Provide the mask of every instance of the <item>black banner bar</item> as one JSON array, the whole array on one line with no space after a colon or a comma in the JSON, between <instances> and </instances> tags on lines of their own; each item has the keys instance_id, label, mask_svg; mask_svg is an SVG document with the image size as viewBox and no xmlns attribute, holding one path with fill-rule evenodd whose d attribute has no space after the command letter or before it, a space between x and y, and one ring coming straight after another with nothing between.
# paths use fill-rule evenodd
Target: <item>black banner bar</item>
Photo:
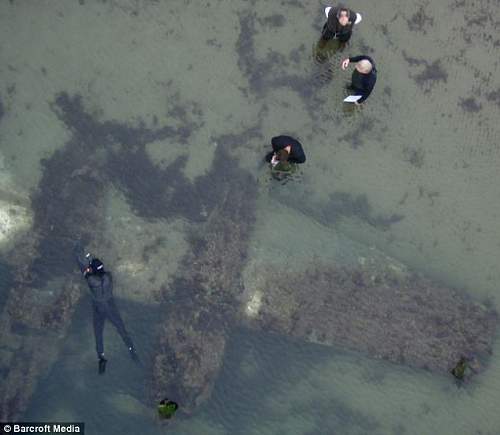
<instances>
[{"instance_id":1,"label":"black banner bar","mask_svg":"<svg viewBox=\"0 0 500 435\"><path fill-rule=\"evenodd\" d=\"M85 435L85 424L82 422L0 422L0 434L46 434L52 435L55 434L72 434Z\"/></svg>"}]
</instances>

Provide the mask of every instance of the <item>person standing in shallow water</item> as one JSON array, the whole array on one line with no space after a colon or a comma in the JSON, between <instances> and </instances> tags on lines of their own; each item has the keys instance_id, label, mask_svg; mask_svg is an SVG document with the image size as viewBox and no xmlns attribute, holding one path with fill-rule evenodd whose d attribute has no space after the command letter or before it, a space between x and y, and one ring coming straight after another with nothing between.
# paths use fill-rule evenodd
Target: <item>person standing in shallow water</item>
<instances>
[{"instance_id":1,"label":"person standing in shallow water","mask_svg":"<svg viewBox=\"0 0 500 435\"><path fill-rule=\"evenodd\" d=\"M352 74L352 81L348 89L352 91L357 95L361 95L361 98L354 104L358 105L363 103L371 93L375 85L377 78L377 71L373 59L368 56L362 55L348 58L343 60L341 64L342 69L346 70L351 63L356 63L355 68Z\"/></svg>"},{"instance_id":2,"label":"person standing in shallow water","mask_svg":"<svg viewBox=\"0 0 500 435\"><path fill-rule=\"evenodd\" d=\"M322 31L321 41L324 42L334 39L338 39L343 44L347 43L351 36L354 25L357 17L355 12L344 6L339 5L338 7L332 7L328 13L328 17Z\"/></svg>"},{"instance_id":3,"label":"person standing in shallow water","mask_svg":"<svg viewBox=\"0 0 500 435\"><path fill-rule=\"evenodd\" d=\"M139 361L133 342L125 328L124 324L117 307L116 307L112 291L113 287L112 274L104 270L104 265L99 259L93 258L89 253L84 257L83 250L79 244L75 248L75 255L80 269L87 282L92 298L93 318L93 322L98 360L98 373L102 375L105 371L107 361L104 357L103 330L106 319L113 324L127 347L132 358L135 362Z\"/></svg>"}]
</instances>

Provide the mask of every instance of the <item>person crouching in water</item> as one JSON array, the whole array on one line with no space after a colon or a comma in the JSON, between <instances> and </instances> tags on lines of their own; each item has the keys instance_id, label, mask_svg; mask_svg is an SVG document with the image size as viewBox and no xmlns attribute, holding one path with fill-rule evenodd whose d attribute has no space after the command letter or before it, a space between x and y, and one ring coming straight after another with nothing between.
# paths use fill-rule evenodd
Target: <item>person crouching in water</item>
<instances>
[{"instance_id":1,"label":"person crouching in water","mask_svg":"<svg viewBox=\"0 0 500 435\"><path fill-rule=\"evenodd\" d=\"M271 143L273 150L265 156L266 161L274 165L280 162L285 162L297 164L302 164L307 160L301 144L299 141L289 136L281 135L272 138Z\"/></svg>"},{"instance_id":2,"label":"person crouching in water","mask_svg":"<svg viewBox=\"0 0 500 435\"><path fill-rule=\"evenodd\" d=\"M103 263L97 258L93 258L89 253L83 259L83 250L78 244L75 251L77 261L81 271L87 282L92 299L93 323L98 361L98 368L99 374L104 374L107 361L104 357L103 332L105 320L109 320L115 327L120 336L127 347L132 358L135 362L139 361L133 342L125 328L124 324L114 300L113 293L113 282L111 273L105 271Z\"/></svg>"},{"instance_id":3,"label":"person crouching in water","mask_svg":"<svg viewBox=\"0 0 500 435\"><path fill-rule=\"evenodd\" d=\"M343 6L336 7L332 7L328 13L328 17L322 31L321 41L325 42L333 39L337 39L343 46L348 42L352 34L354 24L355 24L357 16L355 12Z\"/></svg>"},{"instance_id":4,"label":"person crouching in water","mask_svg":"<svg viewBox=\"0 0 500 435\"><path fill-rule=\"evenodd\" d=\"M377 71L373 59L368 56L361 55L344 59L341 64L342 69L346 70L350 63L356 63L355 68L352 74L352 78L351 85L347 88L356 94L362 97L354 103L357 105L362 104L368 97L371 93L375 85L377 78Z\"/></svg>"},{"instance_id":5,"label":"person crouching in water","mask_svg":"<svg viewBox=\"0 0 500 435\"><path fill-rule=\"evenodd\" d=\"M306 157L300 142L289 136L282 135L282 136L273 137L271 141L273 151L267 154L265 160L270 163L274 174L281 174L280 176L274 178L282 178L288 174L295 172L296 165L304 163L306 161Z\"/></svg>"}]
</instances>

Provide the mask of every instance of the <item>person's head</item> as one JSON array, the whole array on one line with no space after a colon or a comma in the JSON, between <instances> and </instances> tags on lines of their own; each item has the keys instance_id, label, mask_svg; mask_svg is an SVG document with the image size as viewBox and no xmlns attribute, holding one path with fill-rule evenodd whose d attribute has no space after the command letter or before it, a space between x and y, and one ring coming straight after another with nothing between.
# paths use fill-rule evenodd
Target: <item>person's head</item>
<instances>
[{"instance_id":1,"label":"person's head","mask_svg":"<svg viewBox=\"0 0 500 435\"><path fill-rule=\"evenodd\" d=\"M91 275L92 274L94 274L99 275L104 273L104 266L102 262L99 259L95 258L90 262L89 266Z\"/></svg>"},{"instance_id":2,"label":"person's head","mask_svg":"<svg viewBox=\"0 0 500 435\"><path fill-rule=\"evenodd\" d=\"M285 149L280 149L277 154L277 160L284 163L288 161L289 156L289 152Z\"/></svg>"},{"instance_id":3,"label":"person's head","mask_svg":"<svg viewBox=\"0 0 500 435\"><path fill-rule=\"evenodd\" d=\"M349 10L346 8L342 7L340 8L339 9L337 15L337 19L339 23L342 26L347 26L345 25L349 24Z\"/></svg>"},{"instance_id":4,"label":"person's head","mask_svg":"<svg viewBox=\"0 0 500 435\"><path fill-rule=\"evenodd\" d=\"M358 62L357 62L355 67L357 71L363 74L368 74L372 71L373 67L373 66L370 61L366 60L368 59L364 59Z\"/></svg>"}]
</instances>

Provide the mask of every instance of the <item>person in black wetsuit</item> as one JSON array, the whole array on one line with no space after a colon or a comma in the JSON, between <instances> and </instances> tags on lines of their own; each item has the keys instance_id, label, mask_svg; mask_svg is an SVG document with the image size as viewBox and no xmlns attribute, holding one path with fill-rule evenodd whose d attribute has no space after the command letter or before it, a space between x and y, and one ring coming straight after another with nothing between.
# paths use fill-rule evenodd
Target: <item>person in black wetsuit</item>
<instances>
[{"instance_id":1,"label":"person in black wetsuit","mask_svg":"<svg viewBox=\"0 0 500 435\"><path fill-rule=\"evenodd\" d=\"M300 142L290 136L282 135L281 136L273 137L271 141L273 151L267 154L265 160L273 165L277 164L279 162L286 162L300 164L306 162L306 157Z\"/></svg>"},{"instance_id":2,"label":"person in black wetsuit","mask_svg":"<svg viewBox=\"0 0 500 435\"><path fill-rule=\"evenodd\" d=\"M338 7L332 7L328 13L328 18L323 28L321 39L323 41L328 41L332 39L337 39L342 43L347 43L351 36L356 19L356 13L344 6L339 5Z\"/></svg>"},{"instance_id":3,"label":"person in black wetsuit","mask_svg":"<svg viewBox=\"0 0 500 435\"><path fill-rule=\"evenodd\" d=\"M107 360L104 357L103 333L105 320L108 319L115 327L127 347L132 359L137 362L139 361L133 342L125 328L123 321L117 308L113 296L113 282L111 273L104 270L104 265L99 259L94 258L88 253L84 258L82 246L77 245L75 249L76 258L81 271L86 280L89 287L92 298L93 322L98 360L99 373L104 374Z\"/></svg>"},{"instance_id":4,"label":"person in black wetsuit","mask_svg":"<svg viewBox=\"0 0 500 435\"><path fill-rule=\"evenodd\" d=\"M351 57L343 60L341 65L343 70L347 69L350 63L356 63L355 69L352 74L352 81L348 89L354 91L356 95L361 95L361 97L355 104L359 105L365 101L371 93L375 85L377 78L377 72L373 58L362 55L360 56Z\"/></svg>"}]
</instances>

